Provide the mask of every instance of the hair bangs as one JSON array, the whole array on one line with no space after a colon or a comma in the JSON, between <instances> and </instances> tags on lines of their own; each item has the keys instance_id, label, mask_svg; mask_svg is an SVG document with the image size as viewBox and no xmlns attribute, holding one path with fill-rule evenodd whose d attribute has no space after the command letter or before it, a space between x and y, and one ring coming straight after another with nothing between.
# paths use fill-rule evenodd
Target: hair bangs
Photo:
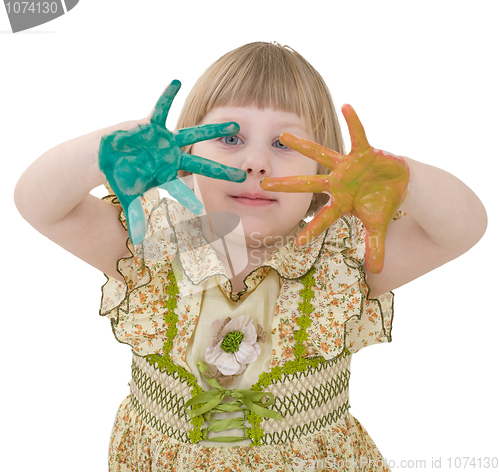
<instances>
[{"instance_id":1,"label":"hair bangs","mask_svg":"<svg viewBox=\"0 0 500 472\"><path fill-rule=\"evenodd\" d=\"M235 106L240 107L255 106L260 109L271 108L286 112L294 113L303 118L305 113L301 98L305 95L295 69L282 50L277 48L269 49L263 51L255 50L246 56L239 56L226 63L224 68L219 71L218 76L214 82L214 89L207 103L206 114L213 108L225 106Z\"/></svg>"}]
</instances>

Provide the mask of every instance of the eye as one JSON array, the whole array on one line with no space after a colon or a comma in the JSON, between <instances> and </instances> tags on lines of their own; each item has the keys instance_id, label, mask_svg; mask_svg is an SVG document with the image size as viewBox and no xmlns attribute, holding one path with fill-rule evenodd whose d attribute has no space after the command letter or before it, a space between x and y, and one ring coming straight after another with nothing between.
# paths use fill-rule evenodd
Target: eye
<instances>
[{"instance_id":1,"label":"eye","mask_svg":"<svg viewBox=\"0 0 500 472\"><path fill-rule=\"evenodd\" d=\"M227 136L229 137L225 137L221 138L221 141L225 144L232 146L232 145L236 145L241 143L241 139L236 136Z\"/></svg>"},{"instance_id":2,"label":"eye","mask_svg":"<svg viewBox=\"0 0 500 472\"><path fill-rule=\"evenodd\" d=\"M281 143L279 139L273 143L273 146L279 149L284 149L282 150L289 149L289 148Z\"/></svg>"}]
</instances>

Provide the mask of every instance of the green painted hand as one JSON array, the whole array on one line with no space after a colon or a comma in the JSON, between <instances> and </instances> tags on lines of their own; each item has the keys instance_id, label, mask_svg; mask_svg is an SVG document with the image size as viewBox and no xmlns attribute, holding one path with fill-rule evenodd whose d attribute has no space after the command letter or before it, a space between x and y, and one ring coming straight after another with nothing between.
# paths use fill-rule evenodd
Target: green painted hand
<instances>
[{"instance_id":1,"label":"green painted hand","mask_svg":"<svg viewBox=\"0 0 500 472\"><path fill-rule=\"evenodd\" d=\"M240 131L237 123L227 123L198 126L183 129L172 133L164 126L172 102L181 85L179 81L174 80L165 90L157 102L149 124L141 124L128 131L120 130L102 137L99 150L99 166L124 209L131 242L135 245L141 244L145 236L146 228L145 216L140 197L151 188L156 187L164 188L183 205L196 214L200 214L203 207L192 191L178 177L178 171L181 170L214 178L242 183L246 178L246 172L240 169L225 166L204 158L184 153L181 148L200 141L235 135Z\"/></svg>"},{"instance_id":2,"label":"green painted hand","mask_svg":"<svg viewBox=\"0 0 500 472\"><path fill-rule=\"evenodd\" d=\"M261 189L268 191L326 193L331 197L329 202L324 206L296 238L296 244L305 245L325 230L342 215L349 213L359 218L364 224L366 231L366 264L369 271L375 274L382 272L385 254L385 239L388 226L400 205L404 200L409 180L409 168L404 159L374 148L369 144L362 125L354 109L349 105L343 105L342 111L348 125L352 147L348 155L344 156L310 141L285 133L280 136L281 143L299 152L332 170L330 175L298 176L279 178L265 178L261 183Z\"/></svg>"}]
</instances>

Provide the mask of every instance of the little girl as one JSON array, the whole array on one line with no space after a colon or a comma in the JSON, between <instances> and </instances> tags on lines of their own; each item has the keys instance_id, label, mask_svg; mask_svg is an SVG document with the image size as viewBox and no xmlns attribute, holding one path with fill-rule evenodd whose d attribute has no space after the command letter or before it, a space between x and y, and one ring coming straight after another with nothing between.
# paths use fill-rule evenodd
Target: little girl
<instances>
[{"instance_id":1,"label":"little girl","mask_svg":"<svg viewBox=\"0 0 500 472\"><path fill-rule=\"evenodd\" d=\"M207 127L152 136L153 124L164 121L175 92L167 91L148 118L103 129L59 145L40 157L21 177L15 191L16 204L23 217L46 236L106 274L100 313L110 319L115 337L133 348L131 392L119 407L110 443L109 466L111 471L187 471L390 470L363 426L349 412L350 356L369 344L390 342L393 311L392 290L465 253L484 235L487 218L482 204L469 188L447 172L411 159L396 157L370 147L353 109L344 107L353 149L346 157L334 107L328 89L315 69L294 50L274 43L251 43L224 55L201 76L185 102L177 129L201 125ZM148 165L160 156L173 155L167 178L159 179L160 168ZM111 194L101 200L88 193L103 183ZM157 186L165 187L178 199L161 198ZM191 190L174 177L178 171ZM203 203L204 214L198 214L197 199ZM131 143L144 143L145 153ZM317 215L309 225L303 219ZM175 146L184 146L184 155Z\"/></svg>"}]
</instances>

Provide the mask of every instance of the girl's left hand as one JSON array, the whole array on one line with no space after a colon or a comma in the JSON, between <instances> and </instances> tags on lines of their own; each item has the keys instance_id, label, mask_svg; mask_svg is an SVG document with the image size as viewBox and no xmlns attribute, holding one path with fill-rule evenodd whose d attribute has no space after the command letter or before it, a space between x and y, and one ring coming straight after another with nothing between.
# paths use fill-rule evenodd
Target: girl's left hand
<instances>
[{"instance_id":1,"label":"girl's left hand","mask_svg":"<svg viewBox=\"0 0 500 472\"><path fill-rule=\"evenodd\" d=\"M281 143L299 152L332 170L331 175L296 176L277 178L265 178L261 183L261 189L269 191L327 193L331 198L297 237L295 242L299 245L305 245L325 230L342 215L349 213L359 218L364 224L366 231L366 264L369 271L375 274L382 272L385 252L385 240L387 229L397 210L405 198L409 180L409 167L403 158L374 148L368 142L362 125L354 109L349 105L343 105L342 112L348 125L352 145L351 152L345 156L312 142L295 136L289 133L283 133L280 137Z\"/></svg>"}]
</instances>

